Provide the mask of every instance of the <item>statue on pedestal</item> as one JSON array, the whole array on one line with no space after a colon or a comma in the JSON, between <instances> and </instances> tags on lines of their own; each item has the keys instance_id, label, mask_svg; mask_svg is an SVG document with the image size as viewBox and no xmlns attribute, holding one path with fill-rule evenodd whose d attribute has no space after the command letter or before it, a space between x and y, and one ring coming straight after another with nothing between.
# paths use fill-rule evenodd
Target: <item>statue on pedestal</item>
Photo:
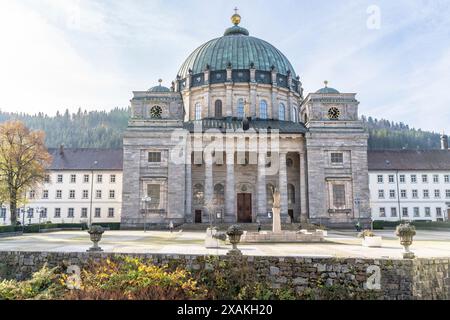
<instances>
[{"instance_id":1,"label":"statue on pedestal","mask_svg":"<svg viewBox=\"0 0 450 320\"><path fill-rule=\"evenodd\" d=\"M281 218L280 214L281 206L281 195L278 189L276 187L273 194L273 206L272 210L273 214L273 233L281 233Z\"/></svg>"}]
</instances>

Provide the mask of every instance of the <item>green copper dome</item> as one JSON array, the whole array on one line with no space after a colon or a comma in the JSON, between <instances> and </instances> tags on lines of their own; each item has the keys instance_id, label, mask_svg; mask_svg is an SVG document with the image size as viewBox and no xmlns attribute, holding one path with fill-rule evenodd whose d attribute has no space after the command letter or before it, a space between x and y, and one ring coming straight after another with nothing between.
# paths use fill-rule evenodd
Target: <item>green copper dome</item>
<instances>
[{"instance_id":1,"label":"green copper dome","mask_svg":"<svg viewBox=\"0 0 450 320\"><path fill-rule=\"evenodd\" d=\"M149 89L148 92L154 92L158 93L163 92L168 92L172 91L168 88L164 86L162 86L162 81L160 78L159 83L159 85L157 86L155 86Z\"/></svg>"},{"instance_id":2,"label":"green copper dome","mask_svg":"<svg viewBox=\"0 0 450 320\"><path fill-rule=\"evenodd\" d=\"M238 21L234 22L234 26L227 29L223 37L217 38L209 41L197 48L186 60L183 64L178 73L181 78L186 78L191 69L193 74L198 74L204 72L207 67L212 71L226 70L230 62L233 70L244 70L249 69L252 64L256 70L263 71L271 71L273 65L277 70L277 72L283 75L287 75L287 71L291 72L292 77L297 77L291 64L285 56L277 49L266 41L250 36L247 30L237 25L240 21L240 16Z\"/></svg>"},{"instance_id":3,"label":"green copper dome","mask_svg":"<svg viewBox=\"0 0 450 320\"><path fill-rule=\"evenodd\" d=\"M325 87L318 90L316 93L321 94L338 94L341 93L337 90L333 88L328 87L328 81L325 81Z\"/></svg>"}]
</instances>

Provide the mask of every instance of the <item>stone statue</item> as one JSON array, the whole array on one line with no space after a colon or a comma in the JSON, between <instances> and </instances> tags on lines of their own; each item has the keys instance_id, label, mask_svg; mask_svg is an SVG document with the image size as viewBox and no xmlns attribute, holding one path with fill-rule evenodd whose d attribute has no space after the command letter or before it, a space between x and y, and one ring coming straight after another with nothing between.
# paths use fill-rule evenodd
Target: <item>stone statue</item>
<instances>
[{"instance_id":1,"label":"stone statue","mask_svg":"<svg viewBox=\"0 0 450 320\"><path fill-rule=\"evenodd\" d=\"M273 206L272 210L273 214L273 233L281 233L281 218L280 214L281 202L281 195L277 188L276 187L273 193Z\"/></svg>"},{"instance_id":2,"label":"stone statue","mask_svg":"<svg viewBox=\"0 0 450 320\"><path fill-rule=\"evenodd\" d=\"M273 194L273 208L281 208L281 195L277 188L275 188L275 190Z\"/></svg>"}]
</instances>

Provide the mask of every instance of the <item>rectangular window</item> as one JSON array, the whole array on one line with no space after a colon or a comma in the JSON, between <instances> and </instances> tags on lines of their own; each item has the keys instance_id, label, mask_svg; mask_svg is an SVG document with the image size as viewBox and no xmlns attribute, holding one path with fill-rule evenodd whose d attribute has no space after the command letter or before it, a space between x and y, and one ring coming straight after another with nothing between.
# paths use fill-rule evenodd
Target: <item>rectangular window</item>
<instances>
[{"instance_id":1,"label":"rectangular window","mask_svg":"<svg viewBox=\"0 0 450 320\"><path fill-rule=\"evenodd\" d=\"M435 183L439 183L439 175L433 175L433 182Z\"/></svg>"},{"instance_id":2,"label":"rectangular window","mask_svg":"<svg viewBox=\"0 0 450 320\"><path fill-rule=\"evenodd\" d=\"M447 189L446 192L446 198L450 198L450 190Z\"/></svg>"},{"instance_id":3,"label":"rectangular window","mask_svg":"<svg viewBox=\"0 0 450 320\"><path fill-rule=\"evenodd\" d=\"M417 183L417 176L415 175L411 175L411 183Z\"/></svg>"},{"instance_id":4,"label":"rectangular window","mask_svg":"<svg viewBox=\"0 0 450 320\"><path fill-rule=\"evenodd\" d=\"M333 203L335 208L345 208L346 204L345 197L345 185L341 184L336 184L334 185L333 186Z\"/></svg>"},{"instance_id":5,"label":"rectangular window","mask_svg":"<svg viewBox=\"0 0 450 320\"><path fill-rule=\"evenodd\" d=\"M96 199L101 199L102 197L102 191L100 190L96 190Z\"/></svg>"},{"instance_id":6,"label":"rectangular window","mask_svg":"<svg viewBox=\"0 0 450 320\"><path fill-rule=\"evenodd\" d=\"M90 179L88 174L85 174L83 177L83 182L85 183L89 183L89 179Z\"/></svg>"},{"instance_id":7,"label":"rectangular window","mask_svg":"<svg viewBox=\"0 0 450 320\"><path fill-rule=\"evenodd\" d=\"M436 216L438 217L442 217L442 209L439 207L437 207L436 210Z\"/></svg>"},{"instance_id":8,"label":"rectangular window","mask_svg":"<svg viewBox=\"0 0 450 320\"><path fill-rule=\"evenodd\" d=\"M403 217L407 217L409 216L408 209L407 207L403 207L402 210L402 215Z\"/></svg>"},{"instance_id":9,"label":"rectangular window","mask_svg":"<svg viewBox=\"0 0 450 320\"><path fill-rule=\"evenodd\" d=\"M108 211L108 216L109 218L113 218L114 216L114 208L109 208Z\"/></svg>"},{"instance_id":10,"label":"rectangular window","mask_svg":"<svg viewBox=\"0 0 450 320\"><path fill-rule=\"evenodd\" d=\"M407 197L407 191L405 190L401 190L400 194L401 196L401 198L406 199Z\"/></svg>"},{"instance_id":11,"label":"rectangular window","mask_svg":"<svg viewBox=\"0 0 450 320\"><path fill-rule=\"evenodd\" d=\"M47 173L44 177L44 182L46 183L50 183L50 175L48 174Z\"/></svg>"},{"instance_id":12,"label":"rectangular window","mask_svg":"<svg viewBox=\"0 0 450 320\"><path fill-rule=\"evenodd\" d=\"M100 218L101 216L101 208L95 208L95 216L96 218Z\"/></svg>"},{"instance_id":13,"label":"rectangular window","mask_svg":"<svg viewBox=\"0 0 450 320\"><path fill-rule=\"evenodd\" d=\"M428 183L428 175L422 175L422 182L424 183Z\"/></svg>"},{"instance_id":14,"label":"rectangular window","mask_svg":"<svg viewBox=\"0 0 450 320\"><path fill-rule=\"evenodd\" d=\"M70 180L71 183L76 183L76 175L74 174L72 174Z\"/></svg>"},{"instance_id":15,"label":"rectangular window","mask_svg":"<svg viewBox=\"0 0 450 320\"><path fill-rule=\"evenodd\" d=\"M48 199L49 193L49 191L47 190L43 190L43 193L42 198L44 199Z\"/></svg>"},{"instance_id":16,"label":"rectangular window","mask_svg":"<svg viewBox=\"0 0 450 320\"><path fill-rule=\"evenodd\" d=\"M97 183L102 183L103 180L103 176L100 174L98 174L97 177Z\"/></svg>"},{"instance_id":17,"label":"rectangular window","mask_svg":"<svg viewBox=\"0 0 450 320\"><path fill-rule=\"evenodd\" d=\"M159 152L149 152L148 155L148 162L151 163L160 163L161 161L161 153Z\"/></svg>"},{"instance_id":18,"label":"rectangular window","mask_svg":"<svg viewBox=\"0 0 450 320\"><path fill-rule=\"evenodd\" d=\"M378 198L380 199L384 199L384 190L378 190Z\"/></svg>"},{"instance_id":19,"label":"rectangular window","mask_svg":"<svg viewBox=\"0 0 450 320\"><path fill-rule=\"evenodd\" d=\"M62 190L57 190L56 193L56 199L62 199Z\"/></svg>"},{"instance_id":20,"label":"rectangular window","mask_svg":"<svg viewBox=\"0 0 450 320\"><path fill-rule=\"evenodd\" d=\"M412 190L412 198L417 199L418 197L418 190Z\"/></svg>"},{"instance_id":21,"label":"rectangular window","mask_svg":"<svg viewBox=\"0 0 450 320\"><path fill-rule=\"evenodd\" d=\"M75 190L70 190L69 193L69 199L75 199Z\"/></svg>"},{"instance_id":22,"label":"rectangular window","mask_svg":"<svg viewBox=\"0 0 450 320\"><path fill-rule=\"evenodd\" d=\"M394 177L394 175L389 175L388 178L389 183L394 183L395 182Z\"/></svg>"},{"instance_id":23,"label":"rectangular window","mask_svg":"<svg viewBox=\"0 0 450 320\"><path fill-rule=\"evenodd\" d=\"M6 217L7 208L3 207L1 207L0 210L0 218L5 219L3 218L7 218Z\"/></svg>"},{"instance_id":24,"label":"rectangular window","mask_svg":"<svg viewBox=\"0 0 450 320\"><path fill-rule=\"evenodd\" d=\"M116 181L116 175L111 175L110 178L110 183L115 183Z\"/></svg>"},{"instance_id":25,"label":"rectangular window","mask_svg":"<svg viewBox=\"0 0 450 320\"><path fill-rule=\"evenodd\" d=\"M158 184L148 184L147 187L147 196L151 198L150 202L153 207L159 207L160 201L160 185Z\"/></svg>"},{"instance_id":26,"label":"rectangular window","mask_svg":"<svg viewBox=\"0 0 450 320\"><path fill-rule=\"evenodd\" d=\"M34 216L34 208L29 208L27 212L27 217L29 218L33 218Z\"/></svg>"},{"instance_id":27,"label":"rectangular window","mask_svg":"<svg viewBox=\"0 0 450 320\"><path fill-rule=\"evenodd\" d=\"M83 199L88 199L89 197L89 191L87 190L83 190Z\"/></svg>"},{"instance_id":28,"label":"rectangular window","mask_svg":"<svg viewBox=\"0 0 450 320\"><path fill-rule=\"evenodd\" d=\"M395 207L391 207L391 217L397 217L397 208Z\"/></svg>"},{"instance_id":29,"label":"rectangular window","mask_svg":"<svg viewBox=\"0 0 450 320\"><path fill-rule=\"evenodd\" d=\"M444 179L445 183L449 183L450 181L450 175L444 175Z\"/></svg>"},{"instance_id":30,"label":"rectangular window","mask_svg":"<svg viewBox=\"0 0 450 320\"><path fill-rule=\"evenodd\" d=\"M42 208L41 212L40 214L41 218L47 218L48 209L46 208Z\"/></svg>"},{"instance_id":31,"label":"rectangular window","mask_svg":"<svg viewBox=\"0 0 450 320\"><path fill-rule=\"evenodd\" d=\"M54 215L55 218L60 218L61 216L61 208L55 208Z\"/></svg>"},{"instance_id":32,"label":"rectangular window","mask_svg":"<svg viewBox=\"0 0 450 320\"><path fill-rule=\"evenodd\" d=\"M405 183L406 180L405 175L400 175L399 178L400 183Z\"/></svg>"},{"instance_id":33,"label":"rectangular window","mask_svg":"<svg viewBox=\"0 0 450 320\"><path fill-rule=\"evenodd\" d=\"M115 190L110 190L109 193L109 198L111 199L115 199Z\"/></svg>"},{"instance_id":34,"label":"rectangular window","mask_svg":"<svg viewBox=\"0 0 450 320\"><path fill-rule=\"evenodd\" d=\"M68 218L74 218L74 208L68 208Z\"/></svg>"},{"instance_id":35,"label":"rectangular window","mask_svg":"<svg viewBox=\"0 0 450 320\"><path fill-rule=\"evenodd\" d=\"M343 164L343 153L331 153L331 163L334 164Z\"/></svg>"},{"instance_id":36,"label":"rectangular window","mask_svg":"<svg viewBox=\"0 0 450 320\"><path fill-rule=\"evenodd\" d=\"M81 218L87 218L87 214L88 210L87 208L82 208L81 211Z\"/></svg>"},{"instance_id":37,"label":"rectangular window","mask_svg":"<svg viewBox=\"0 0 450 320\"><path fill-rule=\"evenodd\" d=\"M385 208L379 208L379 216L382 217L386 217L386 213Z\"/></svg>"},{"instance_id":38,"label":"rectangular window","mask_svg":"<svg viewBox=\"0 0 450 320\"><path fill-rule=\"evenodd\" d=\"M423 198L429 198L429 190L425 189L424 191L423 189Z\"/></svg>"},{"instance_id":39,"label":"rectangular window","mask_svg":"<svg viewBox=\"0 0 450 320\"><path fill-rule=\"evenodd\" d=\"M437 189L435 190L434 191L434 197L436 198L440 198L440 191L441 190Z\"/></svg>"},{"instance_id":40,"label":"rectangular window","mask_svg":"<svg viewBox=\"0 0 450 320\"><path fill-rule=\"evenodd\" d=\"M379 183L383 183L383 175L378 175L377 178L377 182Z\"/></svg>"},{"instance_id":41,"label":"rectangular window","mask_svg":"<svg viewBox=\"0 0 450 320\"><path fill-rule=\"evenodd\" d=\"M35 197L35 191L33 190L32 189L29 193L29 199L34 199Z\"/></svg>"},{"instance_id":42,"label":"rectangular window","mask_svg":"<svg viewBox=\"0 0 450 320\"><path fill-rule=\"evenodd\" d=\"M390 198L392 199L396 197L396 193L395 190L390 190L389 193Z\"/></svg>"},{"instance_id":43,"label":"rectangular window","mask_svg":"<svg viewBox=\"0 0 450 320\"><path fill-rule=\"evenodd\" d=\"M414 209L414 217L419 217L420 216L419 207L414 207L413 211Z\"/></svg>"},{"instance_id":44,"label":"rectangular window","mask_svg":"<svg viewBox=\"0 0 450 320\"><path fill-rule=\"evenodd\" d=\"M425 217L430 217L431 215L431 209L428 207L426 207L425 210Z\"/></svg>"},{"instance_id":45,"label":"rectangular window","mask_svg":"<svg viewBox=\"0 0 450 320\"><path fill-rule=\"evenodd\" d=\"M63 181L63 175L62 174L58 174L57 177L57 183L62 183Z\"/></svg>"}]
</instances>

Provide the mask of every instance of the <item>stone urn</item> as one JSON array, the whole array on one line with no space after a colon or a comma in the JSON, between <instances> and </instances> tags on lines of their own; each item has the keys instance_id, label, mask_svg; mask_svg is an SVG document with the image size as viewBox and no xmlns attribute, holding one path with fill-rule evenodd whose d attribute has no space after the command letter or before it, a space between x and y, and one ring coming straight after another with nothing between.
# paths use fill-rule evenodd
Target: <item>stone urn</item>
<instances>
[{"instance_id":1,"label":"stone urn","mask_svg":"<svg viewBox=\"0 0 450 320\"><path fill-rule=\"evenodd\" d=\"M226 233L232 246L232 250L231 250L227 253L230 255L242 255L241 251L237 248L237 245L240 241L243 234L243 231L239 225L233 225L228 228L228 229Z\"/></svg>"},{"instance_id":2,"label":"stone urn","mask_svg":"<svg viewBox=\"0 0 450 320\"><path fill-rule=\"evenodd\" d=\"M104 229L100 226L96 225L92 225L89 229L88 232L90 236L90 240L93 242L93 246L86 251L91 252L99 252L103 251L98 245L98 244L102 238L103 232L104 234Z\"/></svg>"},{"instance_id":3,"label":"stone urn","mask_svg":"<svg viewBox=\"0 0 450 320\"><path fill-rule=\"evenodd\" d=\"M413 226L408 223L404 223L406 224L401 224L396 227L396 234L400 239L400 244L404 247L403 258L406 259L413 259L415 254L408 249L411 245L413 241L413 237L416 235L416 231L414 226Z\"/></svg>"}]
</instances>

